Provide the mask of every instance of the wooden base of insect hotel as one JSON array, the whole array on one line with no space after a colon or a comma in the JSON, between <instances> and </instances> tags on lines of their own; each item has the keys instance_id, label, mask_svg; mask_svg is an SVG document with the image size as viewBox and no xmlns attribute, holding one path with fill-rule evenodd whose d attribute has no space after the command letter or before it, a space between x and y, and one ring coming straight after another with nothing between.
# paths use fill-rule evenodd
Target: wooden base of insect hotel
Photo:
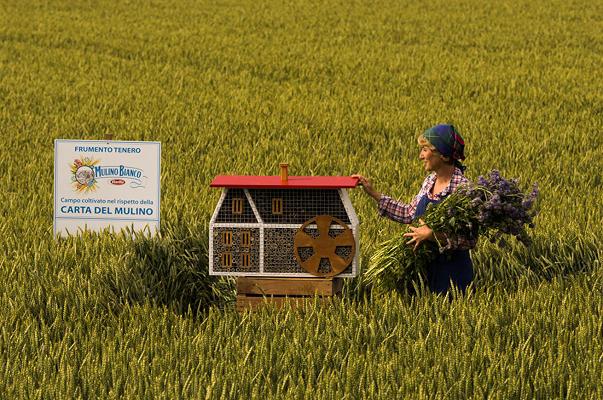
<instances>
[{"instance_id":1,"label":"wooden base of insect hotel","mask_svg":"<svg viewBox=\"0 0 603 400\"><path fill-rule=\"evenodd\" d=\"M280 307L286 304L296 307L303 306L308 300L312 300L314 296L318 296L318 301L325 301L329 300L334 296L340 295L343 285L343 278L271 278L237 277L237 289L236 308L238 311L253 310L262 305L271 304Z\"/></svg>"}]
</instances>

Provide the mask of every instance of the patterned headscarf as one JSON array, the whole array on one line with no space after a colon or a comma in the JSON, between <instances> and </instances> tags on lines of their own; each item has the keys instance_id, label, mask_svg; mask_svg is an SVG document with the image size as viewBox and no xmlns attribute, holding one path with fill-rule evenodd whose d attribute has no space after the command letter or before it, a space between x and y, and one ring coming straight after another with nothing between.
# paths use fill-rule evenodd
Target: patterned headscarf
<instances>
[{"instance_id":1,"label":"patterned headscarf","mask_svg":"<svg viewBox=\"0 0 603 400\"><path fill-rule=\"evenodd\" d=\"M465 168L459 160L465 160L464 149L465 143L461 136L453 125L439 124L426 130L423 135L438 151L441 154L446 157L450 157L454 162L456 166L464 170Z\"/></svg>"}]
</instances>

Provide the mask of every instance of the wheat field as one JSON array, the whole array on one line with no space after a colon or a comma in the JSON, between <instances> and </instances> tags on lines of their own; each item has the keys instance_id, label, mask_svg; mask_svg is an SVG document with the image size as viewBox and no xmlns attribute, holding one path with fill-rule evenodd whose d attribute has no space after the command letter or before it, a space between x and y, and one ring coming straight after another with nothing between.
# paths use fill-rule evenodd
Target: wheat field
<instances>
[{"instance_id":1,"label":"wheat field","mask_svg":"<svg viewBox=\"0 0 603 400\"><path fill-rule=\"evenodd\" d=\"M0 318L0 398L54 399L77 398L319 398L323 399L396 398L603 398L603 270L601 266L603 222L603 79L603 3L582 1L405 1L117 1L0 1ZM361 277L346 283L343 297L325 306L311 300L302 310L264 308L256 313L237 313L233 308L234 282L207 276L207 227L220 193L208 185L217 174L278 175L278 162L289 162L291 175L348 175L359 172L370 178L378 190L407 201L417 193L425 174L418 161L416 138L425 128L442 122L455 123L467 143L467 175L472 180L494 168L526 185L538 182L541 192L533 246L526 250L513 241L504 250L482 241L472 253L476 274L473 293L450 301L430 294L370 296L360 289ZM101 139L108 135L118 140L162 141L162 226L158 238L104 232L57 240L52 235L53 139ZM371 199L356 188L349 193L361 221L362 266L379 244L404 227L379 217Z\"/></svg>"}]
</instances>

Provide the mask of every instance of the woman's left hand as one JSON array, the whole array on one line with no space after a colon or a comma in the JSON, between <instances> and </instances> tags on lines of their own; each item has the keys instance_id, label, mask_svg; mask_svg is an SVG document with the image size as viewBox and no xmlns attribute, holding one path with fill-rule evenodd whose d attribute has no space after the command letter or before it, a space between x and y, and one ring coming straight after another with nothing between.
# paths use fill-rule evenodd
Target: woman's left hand
<instances>
[{"instance_id":1,"label":"woman's left hand","mask_svg":"<svg viewBox=\"0 0 603 400\"><path fill-rule=\"evenodd\" d=\"M416 250L419 245L424 241L433 239L434 235L433 234L433 230L427 226L423 220L419 219L420 227L409 226L411 232L406 233L402 236L412 238L406 244L414 244L414 250Z\"/></svg>"}]
</instances>

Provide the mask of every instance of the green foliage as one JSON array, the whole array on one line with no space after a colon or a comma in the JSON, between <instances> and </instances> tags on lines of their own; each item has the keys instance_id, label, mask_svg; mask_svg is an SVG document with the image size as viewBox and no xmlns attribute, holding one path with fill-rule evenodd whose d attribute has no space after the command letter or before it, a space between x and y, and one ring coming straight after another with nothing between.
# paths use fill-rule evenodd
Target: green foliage
<instances>
[{"instance_id":1,"label":"green foliage","mask_svg":"<svg viewBox=\"0 0 603 400\"><path fill-rule=\"evenodd\" d=\"M0 48L0 334L0 398L431 398L435 397L548 398L602 398L602 247L603 189L600 161L603 157L602 112L603 81L595 78L603 46L598 2L526 1L487 4L471 0L406 3L390 1L306 2L211 2L37 1L1 1ZM232 282L206 276L207 223L220 194L207 186L216 174L278 174L278 162L288 161L293 175L346 175L363 172L381 191L409 201L426 175L417 161L416 135L438 122L454 123L466 140L470 179L493 168L526 182L539 182L543 206L537 219L533 246L525 250L513 242L503 251L482 240L472 255L476 268L475 291L452 302L427 294L410 299L394 295L365 299L360 278L346 285L347 298L328 307L312 305L305 311L267 309L253 315L235 313L230 306ZM162 142L162 236L151 240L105 233L56 241L52 236L53 138L101 139L107 133L119 140L157 140ZM350 195L362 222L361 244L364 264L380 242L401 232L401 225L378 218L373 201L356 189Z\"/></svg>"},{"instance_id":2,"label":"green foliage","mask_svg":"<svg viewBox=\"0 0 603 400\"><path fill-rule=\"evenodd\" d=\"M439 251L435 244L425 243L416 249L407 244L408 239L401 233L383 243L371 256L368 267L363 278L363 284L368 285L371 290L379 292L388 291L397 291L401 293L408 294L419 291L418 288L425 289L428 264L434 260Z\"/></svg>"}]
</instances>

